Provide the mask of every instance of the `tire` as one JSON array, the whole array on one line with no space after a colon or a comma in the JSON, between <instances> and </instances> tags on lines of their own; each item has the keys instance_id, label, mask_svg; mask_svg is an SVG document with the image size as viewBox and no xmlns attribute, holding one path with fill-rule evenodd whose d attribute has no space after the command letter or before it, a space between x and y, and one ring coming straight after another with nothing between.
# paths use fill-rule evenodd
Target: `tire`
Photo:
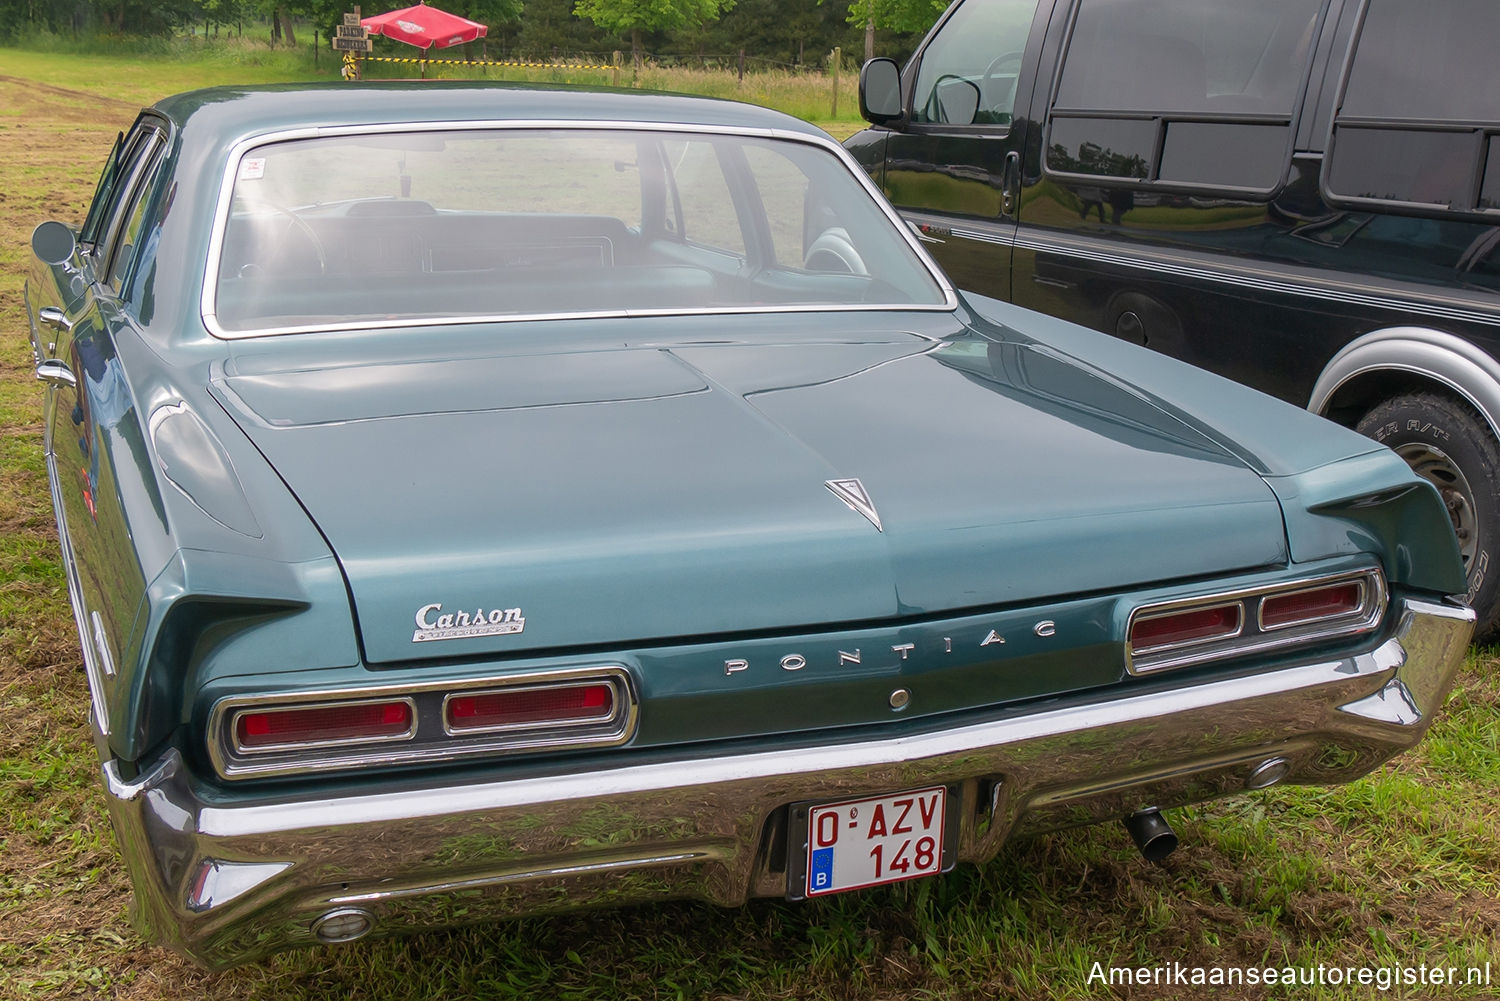
<instances>
[{"instance_id":1,"label":"tire","mask_svg":"<svg viewBox=\"0 0 1500 1001\"><path fill-rule=\"evenodd\" d=\"M1467 404L1454 397L1433 393L1416 393L1388 398L1371 409L1357 424L1357 431L1395 450L1421 477L1436 486L1453 522L1469 583L1467 600L1477 614L1475 641L1494 640L1500 633L1500 521L1500 445L1485 422Z\"/></svg>"}]
</instances>

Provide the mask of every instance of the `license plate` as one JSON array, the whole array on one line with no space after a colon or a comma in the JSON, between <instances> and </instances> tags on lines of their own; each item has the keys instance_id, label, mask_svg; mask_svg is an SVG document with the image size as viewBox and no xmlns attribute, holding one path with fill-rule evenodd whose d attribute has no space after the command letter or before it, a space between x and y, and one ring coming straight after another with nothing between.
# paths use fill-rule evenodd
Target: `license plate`
<instances>
[{"instance_id":1,"label":"license plate","mask_svg":"<svg viewBox=\"0 0 1500 1001\"><path fill-rule=\"evenodd\" d=\"M807 851L803 892L809 897L902 881L941 872L945 869L948 789L941 787L830 804L818 804L807 807Z\"/></svg>"}]
</instances>

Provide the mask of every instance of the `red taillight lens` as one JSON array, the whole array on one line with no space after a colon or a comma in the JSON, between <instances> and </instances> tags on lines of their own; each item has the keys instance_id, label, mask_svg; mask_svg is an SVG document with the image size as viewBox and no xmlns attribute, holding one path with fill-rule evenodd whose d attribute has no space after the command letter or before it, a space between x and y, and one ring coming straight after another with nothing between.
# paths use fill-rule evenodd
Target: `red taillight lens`
<instances>
[{"instance_id":1,"label":"red taillight lens","mask_svg":"<svg viewBox=\"0 0 1500 1001\"><path fill-rule=\"evenodd\" d=\"M1348 582L1286 595L1266 597L1261 604L1261 625L1263 629L1272 629L1313 622L1356 613L1363 607L1363 590L1359 582Z\"/></svg>"},{"instance_id":2,"label":"red taillight lens","mask_svg":"<svg viewBox=\"0 0 1500 1001\"><path fill-rule=\"evenodd\" d=\"M363 739L381 739L401 736L411 731L413 719L411 705L402 701L261 710L240 713L236 720L236 738L240 747L249 748Z\"/></svg>"},{"instance_id":3,"label":"red taillight lens","mask_svg":"<svg viewBox=\"0 0 1500 1001\"><path fill-rule=\"evenodd\" d=\"M446 721L450 730L457 731L506 727L589 722L609 719L615 710L614 688L607 683L553 688L526 689L451 696L446 703Z\"/></svg>"},{"instance_id":4,"label":"red taillight lens","mask_svg":"<svg viewBox=\"0 0 1500 1001\"><path fill-rule=\"evenodd\" d=\"M1130 640L1132 650L1136 652L1187 643L1232 637L1239 632L1241 626L1242 606L1237 602L1152 616L1139 619L1132 626Z\"/></svg>"}]
</instances>

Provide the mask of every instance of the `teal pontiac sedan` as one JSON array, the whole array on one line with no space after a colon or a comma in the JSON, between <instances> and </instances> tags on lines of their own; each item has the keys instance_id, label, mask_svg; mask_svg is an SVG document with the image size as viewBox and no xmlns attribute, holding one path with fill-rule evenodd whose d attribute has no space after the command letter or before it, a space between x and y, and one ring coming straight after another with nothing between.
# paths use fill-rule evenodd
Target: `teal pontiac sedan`
<instances>
[{"instance_id":1,"label":"teal pontiac sedan","mask_svg":"<svg viewBox=\"0 0 1500 1001\"><path fill-rule=\"evenodd\" d=\"M46 387L46 454L107 799L145 933L213 967L281 949L581 906L679 897L735 906L756 895L801 899L936 874L992 857L1009 836L1122 819L1149 859L1176 845L1161 809L1274 784L1347 782L1417 741L1445 696L1473 628L1458 549L1438 493L1386 447L1271 398L1087 329L956 290L846 152L817 129L764 109L702 99L460 83L206 90L162 100L120 137L82 226L39 225L26 297L38 377Z\"/></svg>"}]
</instances>

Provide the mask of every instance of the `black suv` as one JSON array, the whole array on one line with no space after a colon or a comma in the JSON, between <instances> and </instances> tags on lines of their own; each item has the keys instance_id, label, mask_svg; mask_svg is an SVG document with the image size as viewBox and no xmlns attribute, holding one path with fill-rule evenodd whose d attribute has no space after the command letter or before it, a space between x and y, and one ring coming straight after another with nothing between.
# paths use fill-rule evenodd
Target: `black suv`
<instances>
[{"instance_id":1,"label":"black suv","mask_svg":"<svg viewBox=\"0 0 1500 1001\"><path fill-rule=\"evenodd\" d=\"M874 125L846 142L959 286L1070 319L1179 357L1322 413L1390 445L1441 491L1453 518L1483 636L1500 633L1500 137L1500 3L1492 0L961 0L949 8L902 72L890 60L874 60L861 72L861 109Z\"/></svg>"}]
</instances>

